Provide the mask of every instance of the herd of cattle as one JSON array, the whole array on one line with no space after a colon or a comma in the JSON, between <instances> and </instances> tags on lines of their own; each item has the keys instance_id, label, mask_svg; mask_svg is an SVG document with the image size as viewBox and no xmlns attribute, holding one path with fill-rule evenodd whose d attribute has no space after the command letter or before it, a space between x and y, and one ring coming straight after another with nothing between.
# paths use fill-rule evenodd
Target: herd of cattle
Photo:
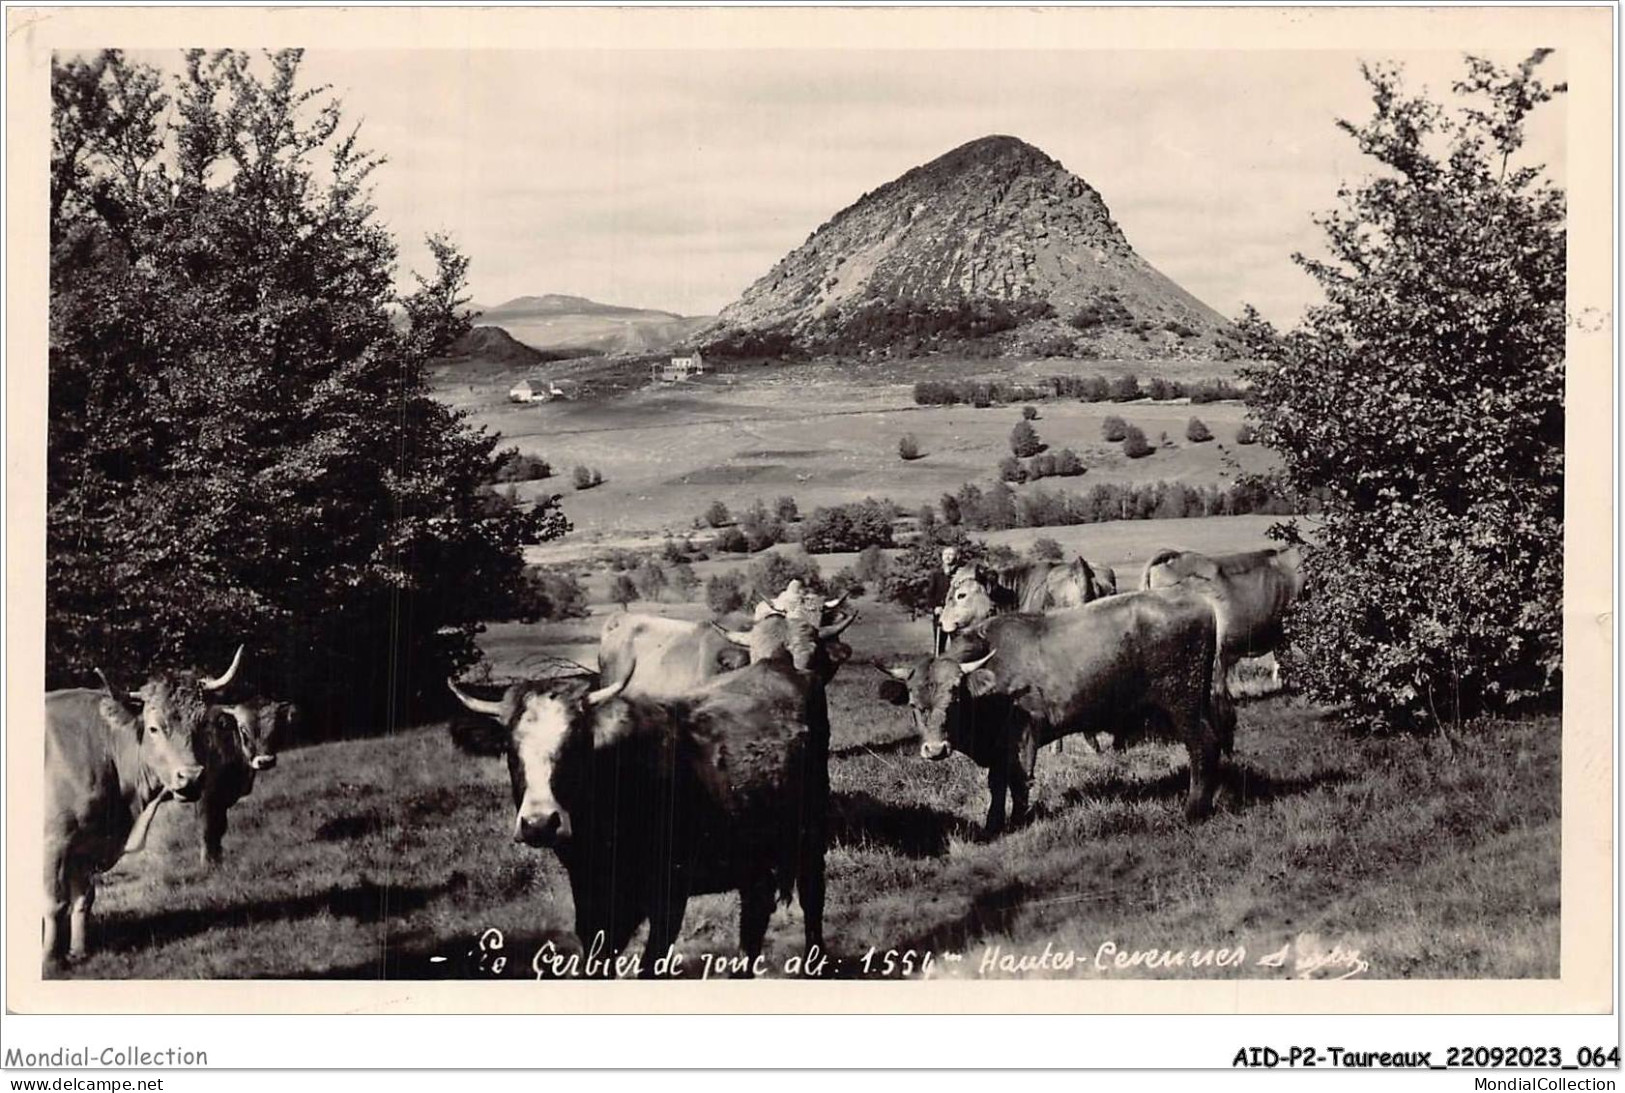
<instances>
[{"instance_id":1,"label":"herd of cattle","mask_svg":"<svg viewBox=\"0 0 1625 1093\"><path fill-rule=\"evenodd\" d=\"M677 939L690 895L739 891L739 945L749 967L759 958L773 908L795 894L804 913L806 947L822 950L828 817L830 720L826 689L853 651L840 638L858 614L810 593L761 604L749 630L617 611L602 628L597 671L516 682L489 700L448 681L461 705L491 721L510 773L516 842L553 849L570 879L577 937L613 958L644 922L650 927L640 969L646 976ZM1197 819L1211 810L1221 757L1232 749L1236 714L1225 684L1231 664L1277 646L1284 613L1302 589L1299 552L1291 548L1217 557L1166 550L1148 562L1137 590L1118 593L1114 577L1085 563L954 572L939 614L947 651L881 670L880 698L909 708L924 760L940 760L957 751L988 770L988 834L1017 822L1027 816L1038 748L1072 734L1121 747L1147 736L1182 742L1190 758L1187 816ZM143 841L154 810L167 799L198 803L205 817L204 858L218 861L227 807L251 789L254 773L274 763L273 738L295 711L264 699L227 706L214 701L237 672L242 650L222 677L163 673L126 698L110 687L52 692L47 697L46 958L60 957L60 918L69 915L68 959L82 958L96 875Z\"/></svg>"}]
</instances>

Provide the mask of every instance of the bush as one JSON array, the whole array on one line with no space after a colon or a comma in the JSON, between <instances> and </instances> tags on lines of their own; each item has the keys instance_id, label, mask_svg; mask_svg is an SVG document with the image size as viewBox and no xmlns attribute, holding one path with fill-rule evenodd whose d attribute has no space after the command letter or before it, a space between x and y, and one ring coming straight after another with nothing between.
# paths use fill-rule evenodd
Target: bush
<instances>
[{"instance_id":1,"label":"bush","mask_svg":"<svg viewBox=\"0 0 1625 1093\"><path fill-rule=\"evenodd\" d=\"M1043 446L1033 426L1028 421L1024 420L1017 423L1010 434L1010 447L1015 456L1019 458L1025 458L1036 454L1042 450Z\"/></svg>"},{"instance_id":2,"label":"bush","mask_svg":"<svg viewBox=\"0 0 1625 1093\"><path fill-rule=\"evenodd\" d=\"M721 529L713 542L713 549L719 552L730 553L747 553L750 549L748 536L738 527L732 525Z\"/></svg>"},{"instance_id":3,"label":"bush","mask_svg":"<svg viewBox=\"0 0 1625 1093\"><path fill-rule=\"evenodd\" d=\"M1000 481L1021 483L1027 481L1027 474L1021 463L1013 456L1006 456L1000 462L997 469Z\"/></svg>"},{"instance_id":4,"label":"bush","mask_svg":"<svg viewBox=\"0 0 1625 1093\"><path fill-rule=\"evenodd\" d=\"M1128 435L1128 424L1120 417L1113 415L1105 418L1102 424L1102 434L1104 439L1109 442L1120 442Z\"/></svg>"},{"instance_id":5,"label":"bush","mask_svg":"<svg viewBox=\"0 0 1625 1093\"><path fill-rule=\"evenodd\" d=\"M707 579L705 586L706 603L715 616L721 616L741 609L745 602L745 595L742 576L737 573L716 574Z\"/></svg>"},{"instance_id":6,"label":"bush","mask_svg":"<svg viewBox=\"0 0 1625 1093\"><path fill-rule=\"evenodd\" d=\"M668 536L662 542L661 556L664 561L675 564L686 561L692 548L692 544L681 544L676 540Z\"/></svg>"},{"instance_id":7,"label":"bush","mask_svg":"<svg viewBox=\"0 0 1625 1093\"><path fill-rule=\"evenodd\" d=\"M1052 473L1056 476L1067 477L1080 475L1085 473L1086 468L1077 454L1071 448L1062 448L1055 456L1055 465Z\"/></svg>"},{"instance_id":8,"label":"bush","mask_svg":"<svg viewBox=\"0 0 1625 1093\"><path fill-rule=\"evenodd\" d=\"M649 558L636 571L633 578L637 589L642 599L654 602L658 602L668 586L668 579L666 571L659 561Z\"/></svg>"},{"instance_id":9,"label":"bush","mask_svg":"<svg viewBox=\"0 0 1625 1093\"><path fill-rule=\"evenodd\" d=\"M1154 450L1147 440L1142 430L1135 426L1129 426L1122 442L1122 449L1125 455L1132 459L1137 459L1151 454Z\"/></svg>"},{"instance_id":10,"label":"bush","mask_svg":"<svg viewBox=\"0 0 1625 1093\"><path fill-rule=\"evenodd\" d=\"M527 568L524 575L525 585L515 617L526 624L539 621L589 617L586 591L574 575L564 570L545 569L533 566Z\"/></svg>"},{"instance_id":11,"label":"bush","mask_svg":"<svg viewBox=\"0 0 1625 1093\"><path fill-rule=\"evenodd\" d=\"M917 440L913 434L906 434L898 440L898 452L901 459L905 461L910 461L920 458L920 452Z\"/></svg>"},{"instance_id":12,"label":"bush","mask_svg":"<svg viewBox=\"0 0 1625 1093\"><path fill-rule=\"evenodd\" d=\"M1105 401L1109 398L1110 386L1103 376L1090 376L1083 380L1078 391L1078 396L1082 402L1098 402Z\"/></svg>"},{"instance_id":13,"label":"bush","mask_svg":"<svg viewBox=\"0 0 1625 1093\"><path fill-rule=\"evenodd\" d=\"M632 578L625 573L621 573L614 578L610 587L610 595L611 601L620 605L625 608L638 598L638 590Z\"/></svg>"},{"instance_id":14,"label":"bush","mask_svg":"<svg viewBox=\"0 0 1625 1093\"><path fill-rule=\"evenodd\" d=\"M720 500L714 500L707 508L702 517L705 523L712 528L722 528L732 523L732 516L726 504Z\"/></svg>"},{"instance_id":15,"label":"bush","mask_svg":"<svg viewBox=\"0 0 1625 1093\"><path fill-rule=\"evenodd\" d=\"M1022 406L1022 416L1024 421L1032 421L1039 419L1039 413L1036 407L1029 405Z\"/></svg>"},{"instance_id":16,"label":"bush","mask_svg":"<svg viewBox=\"0 0 1625 1093\"><path fill-rule=\"evenodd\" d=\"M1518 167L1526 114L1563 89L1542 84L1535 71L1549 51L1539 49L1514 70L1469 56L1459 104L1438 103L1410 94L1388 66L1367 68L1375 116L1345 129L1379 165L1339 191L1340 208L1318 220L1327 233L1326 260L1300 259L1326 298L1284 339L1250 312L1238 325L1257 365L1241 372L1255 384L1248 405L1266 442L1281 456L1286 487L1298 496L1321 490L1324 512L1305 560L1306 589L1290 619L1283 669L1313 700L1344 705L1356 721L1401 728L1434 729L1561 694L1563 656L1566 200L1537 167Z\"/></svg>"},{"instance_id":17,"label":"bush","mask_svg":"<svg viewBox=\"0 0 1625 1093\"><path fill-rule=\"evenodd\" d=\"M1048 537L1040 537L1034 541L1029 549L1029 556L1036 561L1042 561L1059 562L1064 556L1064 551L1058 541Z\"/></svg>"},{"instance_id":18,"label":"bush","mask_svg":"<svg viewBox=\"0 0 1625 1093\"><path fill-rule=\"evenodd\" d=\"M495 480L499 482L519 482L546 479L552 475L552 468L546 460L540 457L521 454L517 449L511 449L503 458L497 469Z\"/></svg>"},{"instance_id":19,"label":"bush","mask_svg":"<svg viewBox=\"0 0 1625 1093\"><path fill-rule=\"evenodd\" d=\"M891 565L889 557L880 547L871 545L860 552L853 567L854 577L866 584L878 587L882 586L890 575Z\"/></svg>"},{"instance_id":20,"label":"bush","mask_svg":"<svg viewBox=\"0 0 1625 1093\"><path fill-rule=\"evenodd\" d=\"M681 561L672 566L670 572L670 583L672 587L683 601L692 601L700 585L699 579L692 566L687 561Z\"/></svg>"},{"instance_id":21,"label":"bush","mask_svg":"<svg viewBox=\"0 0 1625 1093\"><path fill-rule=\"evenodd\" d=\"M1118 377L1109 384L1109 396L1111 401L1122 402L1136 400L1144 396L1137 378L1133 373L1127 373Z\"/></svg>"},{"instance_id":22,"label":"bush","mask_svg":"<svg viewBox=\"0 0 1625 1093\"><path fill-rule=\"evenodd\" d=\"M1250 424L1244 423L1237 428L1235 436L1235 442L1239 445L1251 445L1257 442L1257 434L1255 429Z\"/></svg>"},{"instance_id":23,"label":"bush","mask_svg":"<svg viewBox=\"0 0 1625 1093\"><path fill-rule=\"evenodd\" d=\"M779 497L775 503L774 512L780 521L787 523L792 523L798 521L800 516L797 504L793 497L787 495Z\"/></svg>"},{"instance_id":24,"label":"bush","mask_svg":"<svg viewBox=\"0 0 1625 1093\"><path fill-rule=\"evenodd\" d=\"M800 580L807 591L824 593L825 586L818 563L810 557L770 551L754 561L747 572L744 584L748 607L760 600L770 601L781 593L791 580Z\"/></svg>"},{"instance_id":25,"label":"bush","mask_svg":"<svg viewBox=\"0 0 1625 1093\"><path fill-rule=\"evenodd\" d=\"M604 480L600 471L578 464L573 471L573 481L575 488L579 491L593 488L601 484Z\"/></svg>"},{"instance_id":26,"label":"bush","mask_svg":"<svg viewBox=\"0 0 1625 1093\"><path fill-rule=\"evenodd\" d=\"M935 538L921 537L890 562L886 576L877 589L879 597L907 609L911 618L919 614L929 614L933 606L929 592L932 576L941 567L940 551L944 545L953 544L959 548L962 564L973 565L986 559L987 549L985 543L967 536L959 528L943 526ZM921 653L928 642L921 639Z\"/></svg>"},{"instance_id":27,"label":"bush","mask_svg":"<svg viewBox=\"0 0 1625 1093\"><path fill-rule=\"evenodd\" d=\"M1188 440L1194 443L1203 443L1213 439L1213 435L1207 426L1200 419L1192 417L1187 424L1186 435Z\"/></svg>"},{"instance_id":28,"label":"bush","mask_svg":"<svg viewBox=\"0 0 1625 1093\"><path fill-rule=\"evenodd\" d=\"M896 517L896 508L890 501L878 501L870 498L860 502L816 509L804 522L801 539L803 548L809 553L830 553L855 552L872 545L890 547L893 542L893 522Z\"/></svg>"}]
</instances>

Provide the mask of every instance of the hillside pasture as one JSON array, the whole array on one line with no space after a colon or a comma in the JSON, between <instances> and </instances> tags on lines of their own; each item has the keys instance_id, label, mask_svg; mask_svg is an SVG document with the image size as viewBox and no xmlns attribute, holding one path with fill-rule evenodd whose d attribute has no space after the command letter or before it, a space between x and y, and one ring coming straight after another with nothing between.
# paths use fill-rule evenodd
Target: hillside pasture
<instances>
[{"instance_id":1,"label":"hillside pasture","mask_svg":"<svg viewBox=\"0 0 1625 1093\"><path fill-rule=\"evenodd\" d=\"M987 803L983 774L966 759L919 760L906 714L875 699L876 672L855 661L832 687L833 832L826 927L837 976L861 976L869 948L933 955L927 976L1287 977L1303 973L1257 962L1286 945L1295 955L1354 949L1364 978L1552 977L1558 969L1558 801L1560 732L1555 718L1484 724L1450 743L1437 739L1360 737L1289 697L1246 704L1215 817L1192 827L1180 815L1186 766L1182 750L1159 744L1097 754L1078 739L1040 754L1033 822L990 842L978 830ZM481 978L493 976L491 956L508 955L504 977L532 977L531 957L546 943L573 953L569 886L553 855L511 842L512 808L503 761L459 752L443 722L376 738L294 749L233 812L224 865L211 872L198 861L198 821L191 807L165 805L148 846L104 877L90 959L65 974L89 978ZM735 945L736 896L692 899L680 941L687 975L699 977L703 954L728 955ZM1121 952L1245 949L1246 961L1227 969L1096 965L1106 944ZM775 968L797 953L801 914L795 906L775 912L766 952ZM1078 955L1074 968L982 967L990 952L1036 956L1046 947ZM479 939L494 927L503 937L502 953L482 952ZM1357 970L1352 963L1315 971L1319 978Z\"/></svg>"}]
</instances>

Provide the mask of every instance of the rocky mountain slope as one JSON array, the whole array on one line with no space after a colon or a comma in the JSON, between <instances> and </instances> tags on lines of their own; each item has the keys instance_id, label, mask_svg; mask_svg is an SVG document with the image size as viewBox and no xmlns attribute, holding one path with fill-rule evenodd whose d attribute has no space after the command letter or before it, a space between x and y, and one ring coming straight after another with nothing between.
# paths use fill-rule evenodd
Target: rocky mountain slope
<instances>
[{"instance_id":1,"label":"rocky mountain slope","mask_svg":"<svg viewBox=\"0 0 1625 1093\"><path fill-rule=\"evenodd\" d=\"M967 341L990 343L999 352L1071 356L1228 357L1232 351L1225 319L1136 254L1098 192L1045 153L1011 136L989 136L962 146L860 198L829 220L721 313L709 337L724 351L731 344L788 341L813 350L920 349Z\"/></svg>"}]
</instances>

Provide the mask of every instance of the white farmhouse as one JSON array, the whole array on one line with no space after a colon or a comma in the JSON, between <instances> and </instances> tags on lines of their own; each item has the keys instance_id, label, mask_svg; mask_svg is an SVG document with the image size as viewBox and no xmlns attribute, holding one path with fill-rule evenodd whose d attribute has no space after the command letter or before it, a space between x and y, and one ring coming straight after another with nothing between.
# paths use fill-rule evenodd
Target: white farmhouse
<instances>
[{"instance_id":1,"label":"white farmhouse","mask_svg":"<svg viewBox=\"0 0 1625 1093\"><path fill-rule=\"evenodd\" d=\"M522 403L527 403L533 401L535 397L535 389L529 380L521 380L510 388L508 396L511 401Z\"/></svg>"},{"instance_id":2,"label":"white farmhouse","mask_svg":"<svg viewBox=\"0 0 1625 1093\"><path fill-rule=\"evenodd\" d=\"M703 375L705 371L704 360L697 350L690 355L672 357L667 365L651 364L651 379L667 382L683 382L694 376Z\"/></svg>"}]
</instances>

